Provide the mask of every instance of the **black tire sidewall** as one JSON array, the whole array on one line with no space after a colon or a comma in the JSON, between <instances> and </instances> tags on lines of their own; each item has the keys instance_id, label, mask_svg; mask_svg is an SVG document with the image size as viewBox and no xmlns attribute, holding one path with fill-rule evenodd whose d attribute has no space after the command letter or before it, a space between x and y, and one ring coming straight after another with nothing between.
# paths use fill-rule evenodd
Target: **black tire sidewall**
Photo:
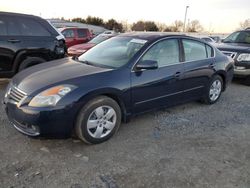
<instances>
[{"instance_id":1,"label":"black tire sidewall","mask_svg":"<svg viewBox=\"0 0 250 188\"><path fill-rule=\"evenodd\" d=\"M224 85L223 80L221 77L222 76L216 75L214 75L210 81L207 89L206 96L206 100L205 98L206 103L211 104L212 104L216 103L219 99L221 95L223 88L223 83ZM212 101L210 98L210 89L213 82L217 80L219 80L221 83L221 91L218 97L215 101Z\"/></svg>"},{"instance_id":2,"label":"black tire sidewall","mask_svg":"<svg viewBox=\"0 0 250 188\"><path fill-rule=\"evenodd\" d=\"M101 96L90 101L85 105L79 113L77 119L76 125L75 128L77 136L82 140L87 143L92 144L96 144L101 143L107 140L113 136L117 131L118 130L121 123L121 110L117 102L110 98L109 97ZM96 139L98 138L94 138L90 135L89 134L87 128L87 122L90 115L94 110L100 106L106 106L104 105L112 107L115 110L117 118L116 124L111 133L106 136L102 138Z\"/></svg>"}]
</instances>

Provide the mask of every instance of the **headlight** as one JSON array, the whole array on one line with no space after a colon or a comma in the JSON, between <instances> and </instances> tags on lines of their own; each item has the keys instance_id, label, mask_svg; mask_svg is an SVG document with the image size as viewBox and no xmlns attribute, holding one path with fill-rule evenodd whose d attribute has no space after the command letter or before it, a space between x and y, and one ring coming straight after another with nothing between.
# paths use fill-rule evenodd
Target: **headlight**
<instances>
[{"instance_id":1,"label":"headlight","mask_svg":"<svg viewBox=\"0 0 250 188\"><path fill-rule=\"evenodd\" d=\"M68 94L69 93L76 88L76 86L70 85L61 85L59 86L53 87L42 92L37 95L30 101L29 106L34 107L42 107L55 106L61 98Z\"/></svg>"},{"instance_id":2,"label":"headlight","mask_svg":"<svg viewBox=\"0 0 250 188\"><path fill-rule=\"evenodd\" d=\"M250 54L246 53L243 53L238 56L237 61L240 61L238 62L243 61L250 61Z\"/></svg>"}]
</instances>

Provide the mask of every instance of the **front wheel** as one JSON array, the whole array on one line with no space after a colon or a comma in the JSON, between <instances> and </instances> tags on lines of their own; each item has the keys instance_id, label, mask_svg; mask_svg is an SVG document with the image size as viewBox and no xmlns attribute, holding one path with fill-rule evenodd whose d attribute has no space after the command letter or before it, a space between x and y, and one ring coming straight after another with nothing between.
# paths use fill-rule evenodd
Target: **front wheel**
<instances>
[{"instance_id":1,"label":"front wheel","mask_svg":"<svg viewBox=\"0 0 250 188\"><path fill-rule=\"evenodd\" d=\"M112 137L115 134L119 127L121 123L121 110L117 102L110 98L105 96L100 96L90 101L83 107L78 116L75 127L76 134L78 137L80 139L87 143L92 144L97 144L105 141Z\"/></svg>"},{"instance_id":2,"label":"front wheel","mask_svg":"<svg viewBox=\"0 0 250 188\"><path fill-rule=\"evenodd\" d=\"M217 102L221 95L223 87L223 82L222 78L218 75L215 75L210 81L210 82L206 91L205 98L204 97L204 102L207 104L215 104L213 103Z\"/></svg>"}]
</instances>

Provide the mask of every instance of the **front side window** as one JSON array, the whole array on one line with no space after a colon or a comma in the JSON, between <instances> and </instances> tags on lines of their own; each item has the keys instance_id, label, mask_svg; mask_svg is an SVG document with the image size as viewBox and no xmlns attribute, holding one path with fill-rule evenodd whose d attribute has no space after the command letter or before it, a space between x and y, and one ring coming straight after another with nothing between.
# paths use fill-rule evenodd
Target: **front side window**
<instances>
[{"instance_id":1,"label":"front side window","mask_svg":"<svg viewBox=\"0 0 250 188\"><path fill-rule=\"evenodd\" d=\"M205 59L207 58L207 54L205 44L197 41L185 39L182 40L184 49L185 61L193 61Z\"/></svg>"},{"instance_id":2,"label":"front side window","mask_svg":"<svg viewBox=\"0 0 250 188\"><path fill-rule=\"evenodd\" d=\"M87 36L87 31L84 29L78 29L77 31L79 39L80 38L88 37Z\"/></svg>"},{"instance_id":3,"label":"front side window","mask_svg":"<svg viewBox=\"0 0 250 188\"><path fill-rule=\"evenodd\" d=\"M71 29L67 29L63 31L62 30L62 34L63 34L65 38L74 38L74 31Z\"/></svg>"},{"instance_id":4,"label":"front side window","mask_svg":"<svg viewBox=\"0 0 250 188\"><path fill-rule=\"evenodd\" d=\"M214 54L212 47L208 45L206 45L207 55L208 58L213 57L213 52Z\"/></svg>"},{"instance_id":5,"label":"front side window","mask_svg":"<svg viewBox=\"0 0 250 188\"><path fill-rule=\"evenodd\" d=\"M158 67L163 67L169 65L174 64L179 62L179 49L178 40L176 39L169 39L167 40L161 41L156 44L147 51L144 55L140 61L149 60L157 61L158 65Z\"/></svg>"},{"instance_id":6,"label":"front side window","mask_svg":"<svg viewBox=\"0 0 250 188\"><path fill-rule=\"evenodd\" d=\"M224 40L223 42L226 43L243 43L250 44L250 31L237 31L239 32L235 32L230 35L225 39Z\"/></svg>"},{"instance_id":7,"label":"front side window","mask_svg":"<svg viewBox=\"0 0 250 188\"><path fill-rule=\"evenodd\" d=\"M128 63L131 58L133 58L136 53L144 46L147 41L147 40L136 39L131 37L114 37L99 44L85 53L79 57L79 61L80 61L94 65L99 66L101 66L113 68L118 68Z\"/></svg>"}]
</instances>

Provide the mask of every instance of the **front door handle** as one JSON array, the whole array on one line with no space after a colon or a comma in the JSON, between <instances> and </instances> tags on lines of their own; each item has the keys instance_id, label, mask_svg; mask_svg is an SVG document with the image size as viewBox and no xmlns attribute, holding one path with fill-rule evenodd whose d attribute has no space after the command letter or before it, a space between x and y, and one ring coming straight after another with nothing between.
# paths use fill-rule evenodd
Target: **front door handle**
<instances>
[{"instance_id":1,"label":"front door handle","mask_svg":"<svg viewBox=\"0 0 250 188\"><path fill-rule=\"evenodd\" d=\"M19 43L21 41L17 39L9 39L8 42L13 43Z\"/></svg>"}]
</instances>

